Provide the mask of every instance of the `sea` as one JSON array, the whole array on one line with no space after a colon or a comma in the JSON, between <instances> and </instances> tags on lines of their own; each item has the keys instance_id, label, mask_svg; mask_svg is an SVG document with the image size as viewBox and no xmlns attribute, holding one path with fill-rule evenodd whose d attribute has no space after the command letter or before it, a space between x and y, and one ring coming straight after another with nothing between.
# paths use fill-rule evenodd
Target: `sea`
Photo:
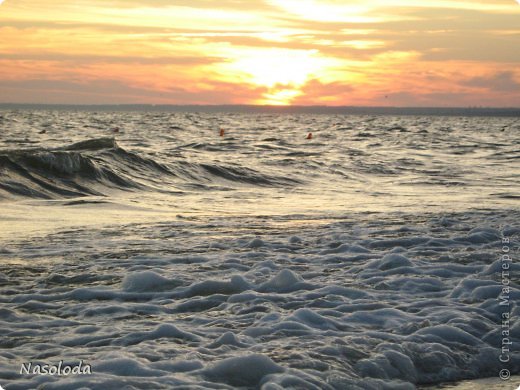
<instances>
[{"instance_id":1,"label":"sea","mask_svg":"<svg viewBox=\"0 0 520 390\"><path fill-rule=\"evenodd\" d=\"M0 386L7 390L148 389L334 389L371 390L432 388L469 389L517 389L520 383L520 117L259 112L172 112L156 110L104 110L88 109L0 109ZM73 371L80 365L90 372Z\"/></svg>"}]
</instances>

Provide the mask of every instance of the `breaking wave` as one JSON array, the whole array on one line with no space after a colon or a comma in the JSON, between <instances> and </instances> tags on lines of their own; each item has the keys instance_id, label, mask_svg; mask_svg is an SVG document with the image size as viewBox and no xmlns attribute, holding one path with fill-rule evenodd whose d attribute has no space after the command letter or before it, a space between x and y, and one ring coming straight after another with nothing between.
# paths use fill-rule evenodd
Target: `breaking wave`
<instances>
[{"instance_id":1,"label":"breaking wave","mask_svg":"<svg viewBox=\"0 0 520 390\"><path fill-rule=\"evenodd\" d=\"M126 150L119 146L114 138L99 138L78 142L58 149L36 149L14 150L0 152L0 196L8 198L17 196L46 199L54 199L95 195L105 195L111 190L155 190L165 192L177 192L187 188L218 188L217 186L247 185L272 187L293 186L302 183L298 180L274 175L268 175L243 166L187 162L180 157L166 164L160 163L151 158Z\"/></svg>"}]
</instances>

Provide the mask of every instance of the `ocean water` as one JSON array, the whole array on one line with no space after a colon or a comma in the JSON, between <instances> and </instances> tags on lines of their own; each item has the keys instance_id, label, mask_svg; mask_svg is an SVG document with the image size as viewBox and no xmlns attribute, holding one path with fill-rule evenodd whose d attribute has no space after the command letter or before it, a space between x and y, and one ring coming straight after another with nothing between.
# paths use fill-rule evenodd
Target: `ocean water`
<instances>
[{"instance_id":1,"label":"ocean water","mask_svg":"<svg viewBox=\"0 0 520 390\"><path fill-rule=\"evenodd\" d=\"M520 122L514 118L191 113L5 110L0 113L0 385L6 389L343 389L407 389L446 386L457 381L493 378L459 385L477 389L516 389L520 372L519 270L520 214ZM56 364L73 366L81 361L91 366L91 375L52 376L20 373L21 364ZM497 378L506 369L513 377L505 382Z\"/></svg>"}]
</instances>

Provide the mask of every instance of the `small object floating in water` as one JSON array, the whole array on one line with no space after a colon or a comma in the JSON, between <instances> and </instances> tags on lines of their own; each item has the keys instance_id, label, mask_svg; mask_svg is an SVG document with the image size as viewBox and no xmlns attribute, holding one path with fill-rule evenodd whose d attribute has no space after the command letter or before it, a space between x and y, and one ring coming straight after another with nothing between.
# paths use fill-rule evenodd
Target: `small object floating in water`
<instances>
[{"instance_id":1,"label":"small object floating in water","mask_svg":"<svg viewBox=\"0 0 520 390\"><path fill-rule=\"evenodd\" d=\"M310 134L309 132L306 138L308 140L309 140L313 139L313 135L310 131Z\"/></svg>"},{"instance_id":2,"label":"small object floating in water","mask_svg":"<svg viewBox=\"0 0 520 390\"><path fill-rule=\"evenodd\" d=\"M42 130L37 134L46 134L46 130L44 129Z\"/></svg>"},{"instance_id":3,"label":"small object floating in water","mask_svg":"<svg viewBox=\"0 0 520 390\"><path fill-rule=\"evenodd\" d=\"M120 129L119 127L115 127L111 129L113 133L119 133Z\"/></svg>"},{"instance_id":4,"label":"small object floating in water","mask_svg":"<svg viewBox=\"0 0 520 390\"><path fill-rule=\"evenodd\" d=\"M220 129L220 134L219 132L220 136L220 137L224 137L225 133L225 130L224 129Z\"/></svg>"}]
</instances>

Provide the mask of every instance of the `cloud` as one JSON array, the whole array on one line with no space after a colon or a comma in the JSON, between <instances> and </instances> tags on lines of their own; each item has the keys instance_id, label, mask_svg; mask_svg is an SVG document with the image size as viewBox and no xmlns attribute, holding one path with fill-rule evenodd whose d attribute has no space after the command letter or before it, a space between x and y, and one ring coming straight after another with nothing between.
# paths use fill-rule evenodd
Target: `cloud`
<instances>
[{"instance_id":1,"label":"cloud","mask_svg":"<svg viewBox=\"0 0 520 390\"><path fill-rule=\"evenodd\" d=\"M519 99L517 66L520 61L518 20L520 8L513 0L425 0L419 3L412 0L383 1L379 0L245 0L110 0L19 0L5 2L0 13L0 82L17 81L13 84L1 84L11 92L2 94L2 99L14 97L32 99L35 95L26 92L34 81L39 96L49 95L58 100L61 92L65 101L71 101L75 92L85 101L118 99L125 102L140 99L148 103L181 102L249 103L270 97L300 104L392 104L390 97L400 104L452 104L487 102L506 104ZM289 87L293 74L307 59L292 58L287 54L294 51L309 52L323 64L305 73L301 81ZM265 74L264 68L271 72L284 71L285 75L279 78ZM112 94L103 84L110 86L118 94ZM50 86L59 80L59 90ZM91 89L77 80L91 84Z\"/></svg>"},{"instance_id":2,"label":"cloud","mask_svg":"<svg viewBox=\"0 0 520 390\"><path fill-rule=\"evenodd\" d=\"M520 93L520 84L517 80L514 73L511 71L504 71L491 75L487 76L475 77L469 79L462 83L465 85L471 87L482 88L490 91L501 92L513 92Z\"/></svg>"},{"instance_id":3,"label":"cloud","mask_svg":"<svg viewBox=\"0 0 520 390\"><path fill-rule=\"evenodd\" d=\"M308 82L302 89L302 94L293 101L293 104L300 105L356 105L355 98L354 89L350 84L339 82L325 83L315 79Z\"/></svg>"},{"instance_id":4,"label":"cloud","mask_svg":"<svg viewBox=\"0 0 520 390\"><path fill-rule=\"evenodd\" d=\"M193 90L171 86L161 91L154 88L147 88L143 86L131 86L125 81L98 78L97 80L85 82L65 80L52 80L34 79L0 81L0 90L4 91L10 95L10 102L15 103L30 102L34 103L71 104L201 104L234 104L243 103L244 98L248 99L247 102L253 102L260 94L266 91L261 88L249 88L245 86L238 88L234 84L219 82L213 82L207 85L205 89Z\"/></svg>"}]
</instances>

